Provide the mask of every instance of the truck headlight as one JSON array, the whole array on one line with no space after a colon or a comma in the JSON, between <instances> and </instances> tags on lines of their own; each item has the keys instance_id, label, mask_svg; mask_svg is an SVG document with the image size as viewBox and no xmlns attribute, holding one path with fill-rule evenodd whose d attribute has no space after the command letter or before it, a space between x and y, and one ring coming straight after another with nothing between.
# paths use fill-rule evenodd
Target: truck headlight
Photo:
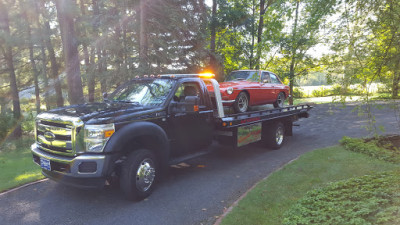
<instances>
[{"instance_id":1,"label":"truck headlight","mask_svg":"<svg viewBox=\"0 0 400 225\"><path fill-rule=\"evenodd\" d=\"M84 140L87 152L102 152L105 144L115 131L115 129L114 124L106 124L102 125L85 125L84 130Z\"/></svg>"},{"instance_id":2,"label":"truck headlight","mask_svg":"<svg viewBox=\"0 0 400 225\"><path fill-rule=\"evenodd\" d=\"M233 93L233 87L228 87L226 91L228 93L226 94L230 94L229 95Z\"/></svg>"}]
</instances>

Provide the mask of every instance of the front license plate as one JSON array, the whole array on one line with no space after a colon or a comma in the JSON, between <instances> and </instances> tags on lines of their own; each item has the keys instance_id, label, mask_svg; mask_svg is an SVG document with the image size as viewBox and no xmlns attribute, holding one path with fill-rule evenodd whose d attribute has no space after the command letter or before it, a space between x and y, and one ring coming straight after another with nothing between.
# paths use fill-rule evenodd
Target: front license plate
<instances>
[{"instance_id":1,"label":"front license plate","mask_svg":"<svg viewBox=\"0 0 400 225\"><path fill-rule=\"evenodd\" d=\"M40 158L40 164L41 168L42 168L46 170L51 171L51 167L50 160L49 160L45 158Z\"/></svg>"}]
</instances>

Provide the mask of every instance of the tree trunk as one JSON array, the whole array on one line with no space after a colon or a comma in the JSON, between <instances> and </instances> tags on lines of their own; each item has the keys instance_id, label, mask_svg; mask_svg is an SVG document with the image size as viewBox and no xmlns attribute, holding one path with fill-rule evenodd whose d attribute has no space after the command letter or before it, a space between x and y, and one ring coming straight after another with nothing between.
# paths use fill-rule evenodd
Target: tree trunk
<instances>
[{"instance_id":1,"label":"tree trunk","mask_svg":"<svg viewBox=\"0 0 400 225\"><path fill-rule=\"evenodd\" d=\"M83 41L82 45L84 56L85 67L85 71L87 79L88 93L88 101L90 102L94 102L94 93L92 93L90 92L95 90L91 88L89 88L91 76L93 76L94 75L90 73L90 68L91 66L89 58L89 54L88 47L85 41L84 43ZM80 0L80 8L82 16L83 17L85 17L86 13L84 6L84 1L82 0ZM86 28L83 28L83 32L82 36L86 37L87 35L87 33Z\"/></svg>"},{"instance_id":2,"label":"tree trunk","mask_svg":"<svg viewBox=\"0 0 400 225\"><path fill-rule=\"evenodd\" d=\"M216 33L217 11L216 13L217 7L217 1L215 0L213 0L212 11L211 20L211 24L210 28L211 32L210 37L210 49L209 62L210 68L215 75L217 80L221 80L222 79L219 73L217 64L218 66L216 55Z\"/></svg>"},{"instance_id":3,"label":"tree trunk","mask_svg":"<svg viewBox=\"0 0 400 225\"><path fill-rule=\"evenodd\" d=\"M31 28L29 22L30 21L27 15L26 11L28 7L28 5L21 0L19 1L20 5L21 15L23 19L24 19L26 23L26 27L25 27L27 35L28 42L29 54L30 63L32 68L32 72L34 80L35 96L36 113L40 113L41 109L40 108L40 92L38 79L39 73L37 69L36 63L34 59L34 51L33 46L32 33Z\"/></svg>"},{"instance_id":4,"label":"tree trunk","mask_svg":"<svg viewBox=\"0 0 400 225\"><path fill-rule=\"evenodd\" d=\"M140 3L140 33L139 38L140 43L139 50L140 48L139 55L139 72L142 74L147 74L150 72L148 66L148 45L147 24L147 1L145 0L141 0Z\"/></svg>"},{"instance_id":5,"label":"tree trunk","mask_svg":"<svg viewBox=\"0 0 400 225\"><path fill-rule=\"evenodd\" d=\"M296 4L295 19L292 36L292 54L290 68L289 75L290 85L289 83L290 89L290 93L289 104L292 105L293 105L293 94L294 78L294 74L295 70L294 66L296 61L296 53L297 49L295 41L296 34L297 32L298 14L300 0L297 0Z\"/></svg>"},{"instance_id":6,"label":"tree trunk","mask_svg":"<svg viewBox=\"0 0 400 225\"><path fill-rule=\"evenodd\" d=\"M49 97L48 99L49 86L47 74L47 61L45 49L45 43L43 35L43 32L39 32L39 37L41 54L42 62L42 74L44 85L44 99L46 106L46 110L50 110L51 107ZM34 17L36 25L38 28L38 30L43 31L43 27L41 27L41 24L39 18L40 10L39 12L40 3L39 1L33 0L32 0L35 8L35 15Z\"/></svg>"},{"instance_id":7,"label":"tree trunk","mask_svg":"<svg viewBox=\"0 0 400 225\"><path fill-rule=\"evenodd\" d=\"M122 23L123 37L123 54L124 72L126 72L127 73L125 77L124 76L124 81L128 81L131 77L131 71L129 68L130 63L128 57L128 53L127 32L127 22L125 19Z\"/></svg>"},{"instance_id":8,"label":"tree trunk","mask_svg":"<svg viewBox=\"0 0 400 225\"><path fill-rule=\"evenodd\" d=\"M253 65L254 51L255 38L254 36L255 30L254 32L255 25L254 27L255 9L255 0L253 0L252 5L252 24L251 33L252 43L250 49L249 67L251 69L253 69L254 63Z\"/></svg>"},{"instance_id":9,"label":"tree trunk","mask_svg":"<svg viewBox=\"0 0 400 225\"><path fill-rule=\"evenodd\" d=\"M95 74L93 71L88 78L88 88L89 98L89 102L94 102L95 98ZM94 63L95 57L95 50L93 47L91 50L90 63L91 65L95 65L95 61Z\"/></svg>"},{"instance_id":10,"label":"tree trunk","mask_svg":"<svg viewBox=\"0 0 400 225\"><path fill-rule=\"evenodd\" d=\"M103 82L104 78L103 64L101 46L99 31L100 21L100 9L98 0L92 0L93 7L93 11L94 19L95 17L93 28L94 26L94 32L93 30L96 46L95 44L97 59L97 65L96 63L97 69L97 74L99 78L100 84ZM91 79L91 83L89 89L93 89L93 93L95 89L95 79L94 75ZM102 88L100 92L105 93Z\"/></svg>"},{"instance_id":11,"label":"tree trunk","mask_svg":"<svg viewBox=\"0 0 400 225\"><path fill-rule=\"evenodd\" d=\"M265 0L260 0L260 15L258 27L257 42L257 51L256 62L255 62L257 71L259 68L260 70L260 61L262 49L262 37L264 20L263 16L264 16L266 10L269 6L269 4L266 9L265 7Z\"/></svg>"},{"instance_id":12,"label":"tree trunk","mask_svg":"<svg viewBox=\"0 0 400 225\"><path fill-rule=\"evenodd\" d=\"M84 102L82 83L80 69L78 49L78 43L74 27L74 16L72 11L76 2L72 0L56 0L56 6L60 21L59 21L62 37L64 55L68 88L68 97L70 104L79 104Z\"/></svg>"},{"instance_id":13,"label":"tree trunk","mask_svg":"<svg viewBox=\"0 0 400 225\"><path fill-rule=\"evenodd\" d=\"M216 17L217 1L215 0L213 0L212 10L211 27L210 48L210 50L212 54L215 54L215 50L216 44L215 46L216 36Z\"/></svg>"},{"instance_id":14,"label":"tree trunk","mask_svg":"<svg viewBox=\"0 0 400 225\"><path fill-rule=\"evenodd\" d=\"M12 47L8 41L0 39L5 45L3 52L5 62L6 62L7 69L9 73L10 83L10 89L13 105L13 116L17 123L15 127L10 136L12 138L18 138L22 136L22 131L20 123L21 115L20 102L19 97L19 93L17 85L17 81L15 71L13 60L13 56ZM0 2L0 29L6 36L11 37L9 22L8 11L5 3L4 5L2 0Z\"/></svg>"},{"instance_id":15,"label":"tree trunk","mask_svg":"<svg viewBox=\"0 0 400 225\"><path fill-rule=\"evenodd\" d=\"M64 101L62 93L61 83L59 77L59 66L51 40L51 33L49 21L49 17L46 12L46 10L43 10L43 14L45 19L44 24L44 39L49 55L49 57L51 65L51 76L53 80L55 93L56 95L56 101L57 107L61 107L64 105ZM42 6L40 7L45 8L45 4L46 2L42 0Z\"/></svg>"},{"instance_id":16,"label":"tree trunk","mask_svg":"<svg viewBox=\"0 0 400 225\"><path fill-rule=\"evenodd\" d=\"M392 99L394 99L398 97L399 88L400 76L400 61L398 60L397 60L395 65L395 69L392 84Z\"/></svg>"},{"instance_id":17,"label":"tree trunk","mask_svg":"<svg viewBox=\"0 0 400 225\"><path fill-rule=\"evenodd\" d=\"M107 64L106 60L107 58L107 54L105 50L102 51L103 54L102 59L103 57L103 62L101 63L101 67L103 72L101 82L100 81L101 89L102 93L107 93Z\"/></svg>"}]
</instances>

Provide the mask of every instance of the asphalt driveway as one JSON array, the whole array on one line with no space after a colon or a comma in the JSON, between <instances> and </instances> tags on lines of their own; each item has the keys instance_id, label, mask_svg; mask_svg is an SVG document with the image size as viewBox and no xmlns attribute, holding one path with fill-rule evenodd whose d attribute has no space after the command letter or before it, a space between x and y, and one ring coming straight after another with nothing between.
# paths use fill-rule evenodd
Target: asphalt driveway
<instances>
[{"instance_id":1,"label":"asphalt driveway","mask_svg":"<svg viewBox=\"0 0 400 225\"><path fill-rule=\"evenodd\" d=\"M158 224L212 224L220 214L254 184L288 162L313 149L335 145L343 136L360 137L367 135L365 116L361 117L352 111L354 106L343 108L324 104L316 106L310 113L310 118L296 122L299 126L294 127L294 136L287 139L285 145L280 150L274 151L254 145L247 146L238 151L229 153L218 151L221 147L215 144L211 147L212 153L187 162L187 166L180 168L171 168L170 175L163 180L151 196L146 200L134 203L124 200L118 189L84 190L70 188L51 181L47 181L25 187L13 192L0 195L0 224ZM377 126L384 125L387 133L399 133L400 129L393 110L387 107L375 111Z\"/></svg>"}]
</instances>

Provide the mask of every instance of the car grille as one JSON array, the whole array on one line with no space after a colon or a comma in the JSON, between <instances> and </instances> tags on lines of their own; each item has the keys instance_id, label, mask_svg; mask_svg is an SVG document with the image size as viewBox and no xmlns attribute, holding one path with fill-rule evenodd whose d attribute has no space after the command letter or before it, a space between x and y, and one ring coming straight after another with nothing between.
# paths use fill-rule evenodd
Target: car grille
<instances>
[{"instance_id":1,"label":"car grille","mask_svg":"<svg viewBox=\"0 0 400 225\"><path fill-rule=\"evenodd\" d=\"M64 155L68 155L72 156L75 152L73 146L73 140L74 140L73 136L76 132L72 121L54 121L43 119L38 119L36 125L36 141L40 149L49 152L56 154Z\"/></svg>"}]
</instances>

